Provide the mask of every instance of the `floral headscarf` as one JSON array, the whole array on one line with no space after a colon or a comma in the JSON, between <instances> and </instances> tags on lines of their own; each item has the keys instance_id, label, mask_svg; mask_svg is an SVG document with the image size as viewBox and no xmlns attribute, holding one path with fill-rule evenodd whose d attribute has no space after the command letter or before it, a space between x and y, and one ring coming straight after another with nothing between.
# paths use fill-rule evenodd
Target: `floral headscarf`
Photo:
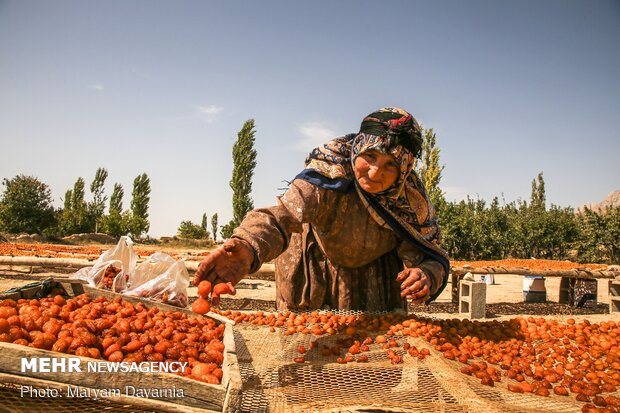
<instances>
[{"instance_id":1,"label":"floral headscarf","mask_svg":"<svg viewBox=\"0 0 620 413\"><path fill-rule=\"evenodd\" d=\"M362 122L359 133L338 137L311 151L306 160L305 169L297 177L324 188L345 192L355 189L374 220L383 227L392 229L399 237L413 243L426 253L441 262L448 274L449 260L444 250L439 247L440 236L435 210L420 179L414 169L416 160L421 148L422 140L421 129L416 120L407 112L399 108L387 107L368 115ZM369 150L374 150L394 156L399 166L400 174L395 183L383 192L372 194L364 191L356 181L353 171L353 165L357 156ZM443 285L431 298L432 301L445 286L446 276Z\"/></svg>"},{"instance_id":2,"label":"floral headscarf","mask_svg":"<svg viewBox=\"0 0 620 413\"><path fill-rule=\"evenodd\" d=\"M416 120L407 112L398 108L383 108L365 118L358 134L350 134L330 141L312 151L306 159L306 170L310 169L327 178L354 182L353 165L357 156L366 151L374 150L394 156L399 166L400 172L397 181L389 188L381 193L373 194L364 193L374 199L397 218L416 229L429 242L439 241L439 232L436 222L435 212L423 184L414 170L417 154L421 145L421 130ZM374 213L374 209L366 205L372 216L382 226L388 225ZM364 191L357 185L358 191Z\"/></svg>"}]
</instances>

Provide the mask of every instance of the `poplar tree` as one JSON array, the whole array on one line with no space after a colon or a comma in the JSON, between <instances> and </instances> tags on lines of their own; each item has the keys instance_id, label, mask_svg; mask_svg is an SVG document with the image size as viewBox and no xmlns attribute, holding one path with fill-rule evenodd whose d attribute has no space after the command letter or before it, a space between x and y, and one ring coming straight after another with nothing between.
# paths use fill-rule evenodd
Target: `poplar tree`
<instances>
[{"instance_id":1,"label":"poplar tree","mask_svg":"<svg viewBox=\"0 0 620 413\"><path fill-rule=\"evenodd\" d=\"M423 139L421 154L421 161L417 171L424 184L432 203L438 208L444 203L444 193L439 187L442 173L446 165L439 165L440 154L440 150L436 145L436 136L432 128L425 129Z\"/></svg>"},{"instance_id":2,"label":"poplar tree","mask_svg":"<svg viewBox=\"0 0 620 413\"><path fill-rule=\"evenodd\" d=\"M212 216L211 221L211 226L213 237L214 242L217 242L217 238L218 220L218 214L216 213Z\"/></svg>"},{"instance_id":3,"label":"poplar tree","mask_svg":"<svg viewBox=\"0 0 620 413\"><path fill-rule=\"evenodd\" d=\"M64 210L69 211L71 211L72 195L72 190L70 189L65 192L64 205Z\"/></svg>"},{"instance_id":4,"label":"poplar tree","mask_svg":"<svg viewBox=\"0 0 620 413\"><path fill-rule=\"evenodd\" d=\"M118 183L115 183L113 191L110 200L109 209L109 213L115 213L119 215L122 214L122 199L124 195L124 191L122 185Z\"/></svg>"},{"instance_id":5,"label":"poplar tree","mask_svg":"<svg viewBox=\"0 0 620 413\"><path fill-rule=\"evenodd\" d=\"M84 199L85 187L85 183L83 178L79 177L75 183L72 190L67 190L65 194L64 207L60 214L58 228L61 235L68 235L87 232L89 231L89 218L87 205Z\"/></svg>"},{"instance_id":6,"label":"poplar tree","mask_svg":"<svg viewBox=\"0 0 620 413\"><path fill-rule=\"evenodd\" d=\"M131 215L129 225L129 231L133 237L137 238L141 237L141 235L149 230L150 226L148 219L148 206L150 199L149 195L151 191L150 184L150 180L145 172L135 178L133 186L131 206Z\"/></svg>"},{"instance_id":7,"label":"poplar tree","mask_svg":"<svg viewBox=\"0 0 620 413\"><path fill-rule=\"evenodd\" d=\"M90 186L90 190L93 196L92 200L88 205L91 230L98 233L104 211L107 198L104 194L104 185L108 175L107 169L102 168L98 168L96 172L95 177Z\"/></svg>"},{"instance_id":8,"label":"poplar tree","mask_svg":"<svg viewBox=\"0 0 620 413\"><path fill-rule=\"evenodd\" d=\"M529 245L531 256L539 258L545 248L545 241L548 235L549 227L547 224L546 204L545 185L543 175L541 171L531 184L531 190L530 205L526 212L525 219L525 226L527 229L526 240Z\"/></svg>"},{"instance_id":9,"label":"poplar tree","mask_svg":"<svg viewBox=\"0 0 620 413\"><path fill-rule=\"evenodd\" d=\"M116 182L109 202L108 215L103 217L103 231L107 234L114 237L119 237L127 233L127 224L129 223L123 221L122 200L124 195L124 191L122 185Z\"/></svg>"},{"instance_id":10,"label":"poplar tree","mask_svg":"<svg viewBox=\"0 0 620 413\"><path fill-rule=\"evenodd\" d=\"M202 217L201 228L206 231L208 226L208 221L207 214L205 213L203 213Z\"/></svg>"},{"instance_id":11,"label":"poplar tree","mask_svg":"<svg viewBox=\"0 0 620 413\"><path fill-rule=\"evenodd\" d=\"M542 171L538 174L537 178L532 180L531 187L532 187L531 194L531 206L535 209L544 211L546 208L546 201L545 184L543 176L543 172Z\"/></svg>"},{"instance_id":12,"label":"poplar tree","mask_svg":"<svg viewBox=\"0 0 620 413\"><path fill-rule=\"evenodd\" d=\"M59 216L58 229L61 235L66 235L71 233L72 223L72 207L73 191L70 189L65 192L63 209L60 211Z\"/></svg>"},{"instance_id":13,"label":"poplar tree","mask_svg":"<svg viewBox=\"0 0 620 413\"><path fill-rule=\"evenodd\" d=\"M86 202L84 198L85 194L85 180L80 176L75 183L72 193L71 206L71 215L70 225L71 233L81 233L88 232L88 211Z\"/></svg>"},{"instance_id":14,"label":"poplar tree","mask_svg":"<svg viewBox=\"0 0 620 413\"><path fill-rule=\"evenodd\" d=\"M253 209L253 202L250 196L252 188L252 178L256 162L257 151L254 149L255 137L255 124L254 119L249 119L244 124L237 136L237 140L233 146L233 171L230 186L233 191L233 217L229 223L222 227L222 237L229 238L232 234L233 230L239 225L247 213Z\"/></svg>"}]
</instances>

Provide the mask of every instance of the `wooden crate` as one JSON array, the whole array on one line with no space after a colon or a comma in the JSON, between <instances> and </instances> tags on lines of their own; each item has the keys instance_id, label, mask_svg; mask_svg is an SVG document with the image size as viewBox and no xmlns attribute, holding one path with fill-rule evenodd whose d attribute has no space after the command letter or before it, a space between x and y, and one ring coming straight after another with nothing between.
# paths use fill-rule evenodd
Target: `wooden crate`
<instances>
[{"instance_id":1,"label":"wooden crate","mask_svg":"<svg viewBox=\"0 0 620 413\"><path fill-rule=\"evenodd\" d=\"M101 389L120 388L123 395L122 402L126 404L134 402L136 406L159 409L163 411L209 411L226 412L238 399L241 382L235 347L233 332L233 322L219 315L211 313L207 315L215 320L217 324L225 323L224 340L224 360L222 365L223 377L220 385L209 384L169 373L145 373L137 372L117 373L107 372L87 373L84 367L94 359L61 353L8 343L0 343L0 350L4 356L0 358L0 371L3 382L11 382L4 377L12 377L15 383L34 381L48 382L53 386L75 386L86 389ZM93 297L102 296L111 300L120 296L125 300L135 303L142 302L148 307L157 307L165 311L179 311L194 317L204 317L189 310L147 300L143 298L124 296L120 294L87 286L82 281L62 278L52 280L63 284L66 290L71 289L77 296L82 289ZM23 357L30 358L53 357L58 359L79 358L83 371L70 373L21 372L21 361ZM124 386L132 386L136 388L167 389L183 389L184 398L160 397L154 399L146 399L125 395ZM0 299L11 298L32 298L36 293L36 287L29 287L21 293L0 294Z\"/></svg>"}]
</instances>

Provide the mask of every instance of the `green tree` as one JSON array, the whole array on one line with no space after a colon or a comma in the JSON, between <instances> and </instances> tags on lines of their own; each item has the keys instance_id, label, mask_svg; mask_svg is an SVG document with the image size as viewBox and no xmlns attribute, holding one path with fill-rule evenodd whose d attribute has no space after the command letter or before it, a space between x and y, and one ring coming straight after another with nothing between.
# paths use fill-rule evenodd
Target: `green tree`
<instances>
[{"instance_id":1,"label":"green tree","mask_svg":"<svg viewBox=\"0 0 620 413\"><path fill-rule=\"evenodd\" d=\"M82 233L89 232L89 217L87 205L84 199L85 191L85 183L83 178L79 177L76 181L72 190L67 190L65 194L64 207L60 214L59 231L61 235L69 235L77 233Z\"/></svg>"},{"instance_id":2,"label":"green tree","mask_svg":"<svg viewBox=\"0 0 620 413\"><path fill-rule=\"evenodd\" d=\"M440 150L436 145L436 136L432 128L425 129L423 139L421 154L421 161L418 166L417 171L425 186L432 203L439 209L445 201L444 194L439 185L445 165L439 165L440 154Z\"/></svg>"},{"instance_id":3,"label":"green tree","mask_svg":"<svg viewBox=\"0 0 620 413\"><path fill-rule=\"evenodd\" d=\"M182 221L177 231L177 235L179 238L192 239L203 239L208 238L209 234L201 225L198 225L189 220L184 220L186 221Z\"/></svg>"},{"instance_id":4,"label":"green tree","mask_svg":"<svg viewBox=\"0 0 620 413\"><path fill-rule=\"evenodd\" d=\"M253 202L250 196L252 188L252 178L256 162L257 151L254 149L255 137L255 121L252 119L246 121L237 136L237 140L233 146L233 170L230 185L233 191L233 218L223 229L222 236L228 238L232 235L232 231L239 225L247 213L253 209Z\"/></svg>"},{"instance_id":5,"label":"green tree","mask_svg":"<svg viewBox=\"0 0 620 413\"><path fill-rule=\"evenodd\" d=\"M148 232L150 225L148 218L148 206L150 199L150 194L151 190L150 185L150 180L145 172L134 179L131 206L131 213L129 225L129 231L133 237L140 238L144 232Z\"/></svg>"},{"instance_id":6,"label":"green tree","mask_svg":"<svg viewBox=\"0 0 620 413\"><path fill-rule=\"evenodd\" d=\"M228 224L222 225L221 228L220 232L223 239L229 239L232 235L235 228L233 219Z\"/></svg>"},{"instance_id":7,"label":"green tree","mask_svg":"<svg viewBox=\"0 0 620 413\"><path fill-rule=\"evenodd\" d=\"M597 212L587 208L577 217L579 232L579 238L575 245L578 250L578 257L581 262L608 262L614 264L620 264L620 207L611 208L609 206L605 211Z\"/></svg>"},{"instance_id":8,"label":"green tree","mask_svg":"<svg viewBox=\"0 0 620 413\"><path fill-rule=\"evenodd\" d=\"M519 200L501 206L497 197L487 206L481 199L475 201L468 197L466 201L454 202L446 202L439 216L443 235L442 245L452 258L462 260L496 259L509 258L531 258L566 259L573 258L576 250L579 262L597 262L620 263L620 207L600 212L596 212L588 209L576 215L571 207L564 208L554 205L546 207L545 183L542 172L533 180L530 202Z\"/></svg>"},{"instance_id":9,"label":"green tree","mask_svg":"<svg viewBox=\"0 0 620 413\"><path fill-rule=\"evenodd\" d=\"M460 233L462 226L460 222L463 218L458 214L459 204L455 202L446 203L446 204L441 214L440 219L442 239L442 246L451 258L458 259L460 256L460 247L461 233Z\"/></svg>"},{"instance_id":10,"label":"green tree","mask_svg":"<svg viewBox=\"0 0 620 413\"><path fill-rule=\"evenodd\" d=\"M214 242L217 242L217 238L218 220L218 214L216 213L212 216L211 220L211 224L212 234Z\"/></svg>"},{"instance_id":11,"label":"green tree","mask_svg":"<svg viewBox=\"0 0 620 413\"><path fill-rule=\"evenodd\" d=\"M128 230L128 222L127 218L123 219L122 203L122 199L124 195L124 191L120 183L115 183L113 191L109 201L108 215L104 216L102 220L102 228L105 233L114 237L119 237L126 234Z\"/></svg>"},{"instance_id":12,"label":"green tree","mask_svg":"<svg viewBox=\"0 0 620 413\"><path fill-rule=\"evenodd\" d=\"M531 205L535 210L542 211L546 210L546 199L545 184L542 170L538 175L536 179L532 180L531 187L532 185L531 196Z\"/></svg>"},{"instance_id":13,"label":"green tree","mask_svg":"<svg viewBox=\"0 0 620 413\"><path fill-rule=\"evenodd\" d=\"M60 235L67 235L70 233L73 226L72 221L72 205L73 193L70 189L65 192L65 196L63 201L64 205L62 210L60 211L58 221L58 231Z\"/></svg>"},{"instance_id":14,"label":"green tree","mask_svg":"<svg viewBox=\"0 0 620 413\"><path fill-rule=\"evenodd\" d=\"M88 205L88 213L90 221L91 231L98 232L101 224L101 222L105 208L105 204L107 200L107 196L104 195L104 185L108 175L107 169L102 168L98 168L96 172L95 177L91 183L90 190L93 197L92 201Z\"/></svg>"},{"instance_id":15,"label":"green tree","mask_svg":"<svg viewBox=\"0 0 620 413\"><path fill-rule=\"evenodd\" d=\"M606 250L609 261L612 264L620 264L620 207L607 207L606 214L605 213L606 221L605 230L602 244Z\"/></svg>"},{"instance_id":16,"label":"green tree","mask_svg":"<svg viewBox=\"0 0 620 413\"><path fill-rule=\"evenodd\" d=\"M536 179L532 180L531 187L532 187L529 207L525 213L524 217L527 228L526 241L531 245L531 257L536 258L542 257L544 253L544 243L548 229L546 223L546 202L545 185L543 176L543 172L540 172Z\"/></svg>"},{"instance_id":17,"label":"green tree","mask_svg":"<svg viewBox=\"0 0 620 413\"><path fill-rule=\"evenodd\" d=\"M512 236L509 225L508 218L503 208L500 207L499 201L498 197L494 197L488 209L484 210L484 226L487 230L487 255L484 259L500 259L507 255L507 252L509 248L510 238Z\"/></svg>"},{"instance_id":18,"label":"green tree","mask_svg":"<svg viewBox=\"0 0 620 413\"><path fill-rule=\"evenodd\" d=\"M65 192L64 205L64 210L71 211L72 200L73 196L72 193L72 189L71 191L70 189Z\"/></svg>"},{"instance_id":19,"label":"green tree","mask_svg":"<svg viewBox=\"0 0 620 413\"><path fill-rule=\"evenodd\" d=\"M578 226L580 234L578 242L576 244L578 251L578 257L581 262L602 262L604 258L599 247L599 241L601 238L604 231L604 219L602 215L586 207L580 214L578 221Z\"/></svg>"},{"instance_id":20,"label":"green tree","mask_svg":"<svg viewBox=\"0 0 620 413\"><path fill-rule=\"evenodd\" d=\"M122 185L118 183L115 183L114 188L112 194L110 198L109 211L110 213L114 212L120 214L122 213L122 200L124 196L124 191Z\"/></svg>"},{"instance_id":21,"label":"green tree","mask_svg":"<svg viewBox=\"0 0 620 413\"><path fill-rule=\"evenodd\" d=\"M578 229L575 214L572 208L563 208L552 204L545 214L545 224L546 228L544 242L544 257L548 259L567 259L571 248L578 239Z\"/></svg>"},{"instance_id":22,"label":"green tree","mask_svg":"<svg viewBox=\"0 0 620 413\"><path fill-rule=\"evenodd\" d=\"M474 255L476 239L474 239L474 224L475 204L473 200L468 197L466 201L454 202L446 203L440 217L441 221L442 237L442 245L451 257L457 259L472 259Z\"/></svg>"},{"instance_id":23,"label":"green tree","mask_svg":"<svg viewBox=\"0 0 620 413\"><path fill-rule=\"evenodd\" d=\"M518 258L523 257L522 252L524 246L523 243L525 227L522 223L521 216L521 209L528 206L524 203L520 199L518 203L514 201L504 205L502 211L506 221L506 230L507 232L505 238L506 244L501 258Z\"/></svg>"},{"instance_id":24,"label":"green tree","mask_svg":"<svg viewBox=\"0 0 620 413\"><path fill-rule=\"evenodd\" d=\"M85 182L83 178L79 177L74 186L72 194L72 210L74 219L75 231L81 233L88 232L88 218L87 205L85 199Z\"/></svg>"},{"instance_id":25,"label":"green tree","mask_svg":"<svg viewBox=\"0 0 620 413\"><path fill-rule=\"evenodd\" d=\"M203 213L202 218L201 224L201 228L206 231L207 231L208 225L208 218L206 213Z\"/></svg>"},{"instance_id":26,"label":"green tree","mask_svg":"<svg viewBox=\"0 0 620 413\"><path fill-rule=\"evenodd\" d=\"M21 232L34 233L41 233L55 224L55 213L52 204L51 192L48 186L34 177L21 174L16 176L12 179L3 179L4 191L0 200L0 228L5 231L15 233Z\"/></svg>"}]
</instances>

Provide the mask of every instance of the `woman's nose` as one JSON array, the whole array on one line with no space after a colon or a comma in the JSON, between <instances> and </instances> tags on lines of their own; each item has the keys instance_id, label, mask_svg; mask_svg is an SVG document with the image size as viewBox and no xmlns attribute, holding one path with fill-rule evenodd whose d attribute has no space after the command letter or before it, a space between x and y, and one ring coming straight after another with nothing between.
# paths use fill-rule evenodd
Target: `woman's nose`
<instances>
[{"instance_id":1,"label":"woman's nose","mask_svg":"<svg viewBox=\"0 0 620 413\"><path fill-rule=\"evenodd\" d=\"M381 172L380 167L379 167L375 165L371 165L368 172L368 175L370 179L374 180L380 176Z\"/></svg>"}]
</instances>

